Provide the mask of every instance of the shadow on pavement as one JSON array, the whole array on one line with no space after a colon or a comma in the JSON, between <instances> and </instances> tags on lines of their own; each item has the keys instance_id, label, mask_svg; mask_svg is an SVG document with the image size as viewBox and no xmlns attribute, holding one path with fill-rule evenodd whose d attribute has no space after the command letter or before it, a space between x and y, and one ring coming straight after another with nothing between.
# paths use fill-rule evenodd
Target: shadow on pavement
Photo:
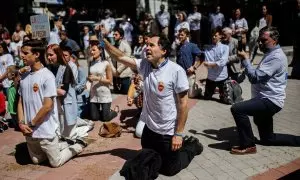
<instances>
[{"instance_id":1,"label":"shadow on pavement","mask_svg":"<svg viewBox=\"0 0 300 180\"><path fill-rule=\"evenodd\" d=\"M125 160L128 160L133 158L137 155L138 151L139 150L135 150L123 148L116 148L118 149L114 149L100 152L96 152L84 154L79 155L76 157L74 158L81 157L86 157L90 156L106 154L110 154L114 156L117 156Z\"/></svg>"},{"instance_id":2,"label":"shadow on pavement","mask_svg":"<svg viewBox=\"0 0 300 180\"><path fill-rule=\"evenodd\" d=\"M300 169L297 170L286 175L278 179L281 180L291 180L300 179Z\"/></svg>"},{"instance_id":3,"label":"shadow on pavement","mask_svg":"<svg viewBox=\"0 0 300 180\"><path fill-rule=\"evenodd\" d=\"M196 130L190 129L189 132L196 135L201 135L208 138L218 141L222 141L221 142L210 144L209 143L208 147L216 149L225 150L230 150L233 145L238 144L238 137L236 127L230 127L226 128L222 128L218 130L211 129L203 130L203 132L197 132Z\"/></svg>"},{"instance_id":4,"label":"shadow on pavement","mask_svg":"<svg viewBox=\"0 0 300 180\"><path fill-rule=\"evenodd\" d=\"M14 155L17 163L21 165L33 164L28 151L27 144L26 142L22 142L22 143L16 145L15 151Z\"/></svg>"},{"instance_id":5,"label":"shadow on pavement","mask_svg":"<svg viewBox=\"0 0 300 180\"><path fill-rule=\"evenodd\" d=\"M131 127L135 128L139 119L140 115L140 110L138 109L125 109L127 110L122 110L121 113L120 118L120 122L125 124L126 125L120 126L124 129L126 129Z\"/></svg>"}]
</instances>

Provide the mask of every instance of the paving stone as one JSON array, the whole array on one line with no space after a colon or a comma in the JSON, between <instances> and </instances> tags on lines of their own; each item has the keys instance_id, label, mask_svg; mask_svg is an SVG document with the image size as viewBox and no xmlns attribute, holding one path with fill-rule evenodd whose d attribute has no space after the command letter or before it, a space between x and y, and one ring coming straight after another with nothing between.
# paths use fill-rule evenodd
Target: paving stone
<instances>
[{"instance_id":1,"label":"paving stone","mask_svg":"<svg viewBox=\"0 0 300 180\"><path fill-rule=\"evenodd\" d=\"M242 172L248 176L252 176L258 174L258 171L253 168L246 168L248 169L243 169Z\"/></svg>"}]
</instances>

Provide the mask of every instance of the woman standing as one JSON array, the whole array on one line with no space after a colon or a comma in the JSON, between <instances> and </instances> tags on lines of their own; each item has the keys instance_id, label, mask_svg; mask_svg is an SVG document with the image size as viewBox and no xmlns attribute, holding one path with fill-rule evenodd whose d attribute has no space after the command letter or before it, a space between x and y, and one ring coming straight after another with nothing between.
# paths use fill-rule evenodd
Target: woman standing
<instances>
[{"instance_id":1,"label":"woman standing","mask_svg":"<svg viewBox=\"0 0 300 180\"><path fill-rule=\"evenodd\" d=\"M237 8L235 11L235 17L232 19L231 20L230 24L233 31L233 36L236 37L241 44L244 51L246 50L246 42L247 44L246 34L248 30L248 26L247 21L246 19L241 17L241 12L240 8Z\"/></svg>"},{"instance_id":2,"label":"woman standing","mask_svg":"<svg viewBox=\"0 0 300 180\"><path fill-rule=\"evenodd\" d=\"M133 56L138 59L142 58L142 54L144 51L144 50L146 47L143 35L138 35L138 39L133 51Z\"/></svg>"},{"instance_id":3,"label":"woman standing","mask_svg":"<svg viewBox=\"0 0 300 180\"><path fill-rule=\"evenodd\" d=\"M102 48L98 45L94 43L91 47L91 55L93 59L90 66L89 74L88 79L91 83L90 94L90 111L91 119L94 120L109 121L116 117L118 112L118 106L115 108L117 111L113 111L110 109L111 107L112 98L109 86L112 85L112 70L110 64L107 60L101 58Z\"/></svg>"},{"instance_id":4,"label":"woman standing","mask_svg":"<svg viewBox=\"0 0 300 180\"><path fill-rule=\"evenodd\" d=\"M176 39L179 32L179 30L183 28L188 28L186 29L190 30L190 26L187 20L187 16L185 12L184 11L180 11L179 13L178 11L177 17L176 15L177 20L174 31L175 31L175 37Z\"/></svg>"},{"instance_id":5,"label":"woman standing","mask_svg":"<svg viewBox=\"0 0 300 180\"><path fill-rule=\"evenodd\" d=\"M63 137L71 139L76 139L77 137L76 129L77 117L77 102L75 90L74 88L76 83L73 75L72 70L64 58L63 53L60 47L56 44L48 45L47 52L47 56L49 63L48 67L51 72L55 75L56 80L57 94L58 96L57 101L58 107L61 126L60 130Z\"/></svg>"},{"instance_id":6,"label":"woman standing","mask_svg":"<svg viewBox=\"0 0 300 180\"><path fill-rule=\"evenodd\" d=\"M7 46L5 42L1 42L3 43L0 43L0 76L1 76L5 74L8 66L13 65L14 65L14 61L12 55L10 54L9 53ZM9 80L5 78L1 83L2 83L3 87L3 91L5 95L6 97L7 95L7 91L10 86L11 85Z\"/></svg>"}]
</instances>

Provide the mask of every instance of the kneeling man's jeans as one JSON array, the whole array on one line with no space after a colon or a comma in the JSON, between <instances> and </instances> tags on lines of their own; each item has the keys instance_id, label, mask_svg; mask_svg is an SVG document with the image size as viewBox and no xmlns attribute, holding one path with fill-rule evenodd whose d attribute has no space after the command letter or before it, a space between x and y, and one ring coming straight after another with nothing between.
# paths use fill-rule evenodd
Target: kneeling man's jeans
<instances>
[{"instance_id":1,"label":"kneeling man's jeans","mask_svg":"<svg viewBox=\"0 0 300 180\"><path fill-rule=\"evenodd\" d=\"M273 103L273 102L266 98L254 98L247 101L242 102L234 104L231 108L231 111L237 126L238 134L239 134L240 146L245 147L250 147L255 145L255 140L252 129L250 121L248 116L253 116L254 123L257 125L260 138L260 143L264 145L276 145L295 146L299 146L300 142L300 138L296 136L284 134L274 134L273 129L273 115L282 109Z\"/></svg>"}]
</instances>

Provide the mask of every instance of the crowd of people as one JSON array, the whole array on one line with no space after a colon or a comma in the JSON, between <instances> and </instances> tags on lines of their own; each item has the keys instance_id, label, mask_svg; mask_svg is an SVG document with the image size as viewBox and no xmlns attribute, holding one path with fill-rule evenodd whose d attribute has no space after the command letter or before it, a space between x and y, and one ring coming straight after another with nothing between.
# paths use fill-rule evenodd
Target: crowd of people
<instances>
[{"instance_id":1,"label":"crowd of people","mask_svg":"<svg viewBox=\"0 0 300 180\"><path fill-rule=\"evenodd\" d=\"M150 13L140 22L136 41L132 35L133 28L125 14L118 26L110 10L105 10L105 18L95 25L93 30L88 26L84 26L80 44L67 36L73 29L65 29L62 18L58 17L52 21L50 37L46 39L32 39L30 24L23 32L21 24L17 24L11 40L7 28L1 27L0 68L1 91L0 96L0 116L4 117L6 113L10 114L9 124L25 136L30 156L34 164L38 164L48 159L52 167L59 167L71 158L83 151L87 144L83 139L94 126L94 121L109 122L117 116L120 110L118 106L112 107L112 93L128 94L128 106L135 104L139 111L139 118L136 129L136 136L141 138L142 149L151 149L158 153L162 162L159 173L171 176L188 166L194 157L203 151L203 147L197 138L192 136L184 136L184 129L188 114L187 98L201 98L205 100L212 100L213 95L218 91L221 102L228 103L228 93L225 87L228 80L241 84L247 75L252 87L252 99L236 103L230 108L238 130L240 142L238 146L231 149L232 154L243 154L256 153L256 144L300 146L300 138L292 135L278 134L273 133L273 115L280 111L283 107L287 82L287 58L279 45L279 32L272 24L272 17L268 12L267 6L262 6L262 16L257 27L252 30L249 45L247 39L248 27L247 20L241 16L241 8L236 8L234 17L227 25L218 5L210 16L211 28L210 45L202 46L200 33L201 15L196 5L188 16L184 11L178 12L176 27L170 27L170 15L162 4L160 10L153 19ZM208 71L204 92L196 81L197 68L204 66ZM253 117L259 131L260 140L254 137L248 115ZM253 61L258 49L265 54L257 67L253 67ZM87 60L88 72L78 62L81 55ZM174 28L174 34L170 34L170 28ZM6 109L4 100L9 101ZM248 45L250 56L246 52Z\"/></svg>"}]
</instances>

